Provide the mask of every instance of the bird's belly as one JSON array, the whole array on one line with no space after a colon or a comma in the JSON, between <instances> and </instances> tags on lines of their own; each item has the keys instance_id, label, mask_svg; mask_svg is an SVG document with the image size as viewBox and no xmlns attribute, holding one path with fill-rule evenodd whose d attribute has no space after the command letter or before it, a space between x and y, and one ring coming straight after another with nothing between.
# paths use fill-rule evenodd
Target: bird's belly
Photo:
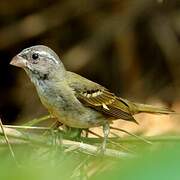
<instances>
[{"instance_id":1,"label":"bird's belly","mask_svg":"<svg viewBox=\"0 0 180 180\"><path fill-rule=\"evenodd\" d=\"M53 116L57 118L60 122L68 126L78 128L88 128L95 127L103 125L106 121L106 118L100 113L88 107L83 106L80 102L77 104L68 104L66 101L65 106L62 102L61 99L56 98L53 101L51 97L51 101L43 96L43 99L41 96L41 100L43 104ZM61 103L59 102L60 100L61 102Z\"/></svg>"},{"instance_id":2,"label":"bird's belly","mask_svg":"<svg viewBox=\"0 0 180 180\"><path fill-rule=\"evenodd\" d=\"M54 115L53 116L57 117L58 120L62 123L70 127L81 128L88 128L95 127L103 125L106 121L105 117L103 116L99 113L95 111L94 113L93 111L93 115L91 115L93 110L92 110L88 108L84 112L80 112L72 109L71 111L64 109L56 108L52 108L54 109L49 109L50 113Z\"/></svg>"},{"instance_id":3,"label":"bird's belly","mask_svg":"<svg viewBox=\"0 0 180 180\"><path fill-rule=\"evenodd\" d=\"M104 118L104 121L101 117L101 119L93 118L88 118L83 115L85 114L83 114L80 116L72 116L68 114L67 116L63 116L63 118L61 112L57 112L55 116L59 119L58 120L64 124L65 124L70 127L81 128L90 128L100 126L104 124L105 120Z\"/></svg>"}]
</instances>

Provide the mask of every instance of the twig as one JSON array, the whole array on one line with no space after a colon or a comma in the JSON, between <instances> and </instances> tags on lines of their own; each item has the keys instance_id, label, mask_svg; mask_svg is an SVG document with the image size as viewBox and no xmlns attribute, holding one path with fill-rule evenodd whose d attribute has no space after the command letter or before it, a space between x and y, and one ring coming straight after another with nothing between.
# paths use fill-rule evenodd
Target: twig
<instances>
[{"instance_id":1,"label":"twig","mask_svg":"<svg viewBox=\"0 0 180 180\"><path fill-rule=\"evenodd\" d=\"M97 136L97 137L101 138L103 137L98 134L88 129L88 132L93 135Z\"/></svg>"},{"instance_id":2,"label":"twig","mask_svg":"<svg viewBox=\"0 0 180 180\"><path fill-rule=\"evenodd\" d=\"M12 157L15 161L17 163L14 152L10 143L7 136L5 131L3 125L1 118L0 119L0 124L2 132L2 133L4 136L4 138L8 146L10 153Z\"/></svg>"},{"instance_id":3,"label":"twig","mask_svg":"<svg viewBox=\"0 0 180 180\"><path fill-rule=\"evenodd\" d=\"M75 146L79 148L78 150L81 152L91 154L97 155L98 149L98 147L92 145L79 142L72 141L68 140L63 140L63 146L67 147L71 146ZM107 148L104 153L105 156L117 158L124 159L124 158L135 157L135 156L129 153L124 152L111 149L109 149Z\"/></svg>"},{"instance_id":4,"label":"twig","mask_svg":"<svg viewBox=\"0 0 180 180\"><path fill-rule=\"evenodd\" d=\"M133 151L126 147L116 142L115 142L110 139L108 139L108 143L109 141L112 145L116 145L115 146L120 148L128 152L133 153L135 153Z\"/></svg>"},{"instance_id":5,"label":"twig","mask_svg":"<svg viewBox=\"0 0 180 180\"><path fill-rule=\"evenodd\" d=\"M28 126L14 125L4 125L4 127L8 128L19 129L23 129L36 130L49 130L52 129L48 127L44 127L32 126Z\"/></svg>"},{"instance_id":6,"label":"twig","mask_svg":"<svg viewBox=\"0 0 180 180\"><path fill-rule=\"evenodd\" d=\"M142 137L135 135L137 134L131 133L123 129L118 128L110 126L111 129L117 130L123 132L136 138L143 141L144 142L148 144L153 144L151 142Z\"/></svg>"},{"instance_id":7,"label":"twig","mask_svg":"<svg viewBox=\"0 0 180 180\"><path fill-rule=\"evenodd\" d=\"M115 146L120 148L126 151L131 152L132 152L130 149L123 146L115 142L114 142L109 138L108 137L108 142L112 144L112 145L116 145ZM90 130L88 130L88 132L102 139L103 137L96 133Z\"/></svg>"},{"instance_id":8,"label":"twig","mask_svg":"<svg viewBox=\"0 0 180 180\"><path fill-rule=\"evenodd\" d=\"M32 125L37 124L48 119L53 118L52 115L48 115L44 116L40 118L36 118L24 124L24 126L34 126Z\"/></svg>"}]
</instances>

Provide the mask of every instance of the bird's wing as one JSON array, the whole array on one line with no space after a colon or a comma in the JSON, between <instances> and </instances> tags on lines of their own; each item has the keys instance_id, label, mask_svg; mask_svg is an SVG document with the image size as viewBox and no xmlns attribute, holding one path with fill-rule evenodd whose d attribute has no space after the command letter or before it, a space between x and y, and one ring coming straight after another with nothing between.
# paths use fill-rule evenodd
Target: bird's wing
<instances>
[{"instance_id":1,"label":"bird's wing","mask_svg":"<svg viewBox=\"0 0 180 180\"><path fill-rule=\"evenodd\" d=\"M103 113L112 117L118 118L130 121L133 121L137 123L136 121L129 110L129 107L127 103L120 98L116 96L107 89L102 86L87 79L77 74L71 72L67 72L67 82L69 86L73 89L77 98L85 105L93 108Z\"/></svg>"}]
</instances>

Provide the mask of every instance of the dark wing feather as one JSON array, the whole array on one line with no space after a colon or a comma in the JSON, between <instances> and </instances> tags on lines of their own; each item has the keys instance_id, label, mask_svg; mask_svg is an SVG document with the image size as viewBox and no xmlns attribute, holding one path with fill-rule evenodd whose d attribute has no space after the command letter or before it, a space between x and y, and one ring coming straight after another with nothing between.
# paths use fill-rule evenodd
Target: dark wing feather
<instances>
[{"instance_id":1,"label":"dark wing feather","mask_svg":"<svg viewBox=\"0 0 180 180\"><path fill-rule=\"evenodd\" d=\"M97 89L90 92L91 91L86 92L88 91L81 92L80 94L77 94L77 98L86 105L91 107L108 115L114 117L118 119L118 118L130 121L135 121L135 120L128 110L128 105L124 102L117 98L114 94L110 92L106 89Z\"/></svg>"},{"instance_id":2,"label":"dark wing feather","mask_svg":"<svg viewBox=\"0 0 180 180\"><path fill-rule=\"evenodd\" d=\"M76 74L71 72L68 72L68 76L67 81L69 85L75 92L76 97L85 105L93 108L111 117L113 117L135 122L137 123L135 119L133 117L129 110L129 107L127 103L121 99L117 97L112 93L108 90L102 86L84 78L79 75Z\"/></svg>"}]
</instances>

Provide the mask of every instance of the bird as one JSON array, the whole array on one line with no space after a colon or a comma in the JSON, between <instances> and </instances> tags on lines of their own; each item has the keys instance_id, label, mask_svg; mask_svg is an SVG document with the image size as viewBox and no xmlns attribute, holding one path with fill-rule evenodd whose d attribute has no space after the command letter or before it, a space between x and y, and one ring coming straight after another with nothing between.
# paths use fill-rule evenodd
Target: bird
<instances>
[{"instance_id":1,"label":"bird","mask_svg":"<svg viewBox=\"0 0 180 180\"><path fill-rule=\"evenodd\" d=\"M57 54L50 48L44 45L36 45L24 49L18 54L12 58L10 64L24 69L27 74L32 82L34 84L40 99L42 103L47 109L51 115L57 118L59 122L69 127L81 129L86 129L94 127L102 126L103 128L104 140L103 138L102 149L105 150L108 137L110 130L110 123L115 120L120 119L133 122L137 124L138 123L133 116L134 115L141 112L159 114L169 114L175 112L165 107L158 107L151 105L144 104L133 102L123 98L117 96L112 92L105 87L86 78L73 72L66 70L61 60Z\"/></svg>"}]
</instances>

